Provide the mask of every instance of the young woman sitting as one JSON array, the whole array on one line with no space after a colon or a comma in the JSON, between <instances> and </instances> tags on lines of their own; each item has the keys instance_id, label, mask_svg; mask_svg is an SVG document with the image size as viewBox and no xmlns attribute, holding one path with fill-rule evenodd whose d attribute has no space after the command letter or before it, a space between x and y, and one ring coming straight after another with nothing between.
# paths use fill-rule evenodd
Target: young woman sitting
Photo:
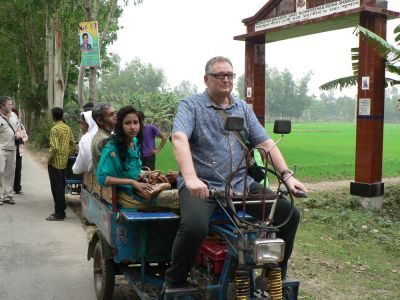
<instances>
[{"instance_id":1,"label":"young woman sitting","mask_svg":"<svg viewBox=\"0 0 400 300\"><path fill-rule=\"evenodd\" d=\"M143 122L137 110L131 106L127 106L120 109L117 114L117 122L114 135L108 143L103 147L96 173L97 180L101 186L116 185L118 191L124 194L119 193L118 199L120 204L124 207L143 209L147 204L139 194L152 192L153 188L151 184L136 181L140 175L142 166L141 157L141 151L139 147L141 143ZM128 206L121 203L120 198L126 198L126 195L131 200Z\"/></svg>"}]
</instances>

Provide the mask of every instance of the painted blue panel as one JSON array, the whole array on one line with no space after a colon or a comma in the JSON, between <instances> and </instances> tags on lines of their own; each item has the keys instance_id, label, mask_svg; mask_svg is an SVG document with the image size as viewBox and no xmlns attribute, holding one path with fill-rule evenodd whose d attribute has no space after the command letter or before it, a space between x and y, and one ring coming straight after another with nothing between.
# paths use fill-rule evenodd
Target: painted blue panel
<instances>
[{"instance_id":1,"label":"painted blue panel","mask_svg":"<svg viewBox=\"0 0 400 300\"><path fill-rule=\"evenodd\" d=\"M82 204L82 212L85 218L91 223L95 224L97 228L100 232L102 236L106 239L107 243L112 246L111 231L111 223L112 215L111 208L97 199L91 194L87 190L83 189L81 194Z\"/></svg>"},{"instance_id":2,"label":"painted blue panel","mask_svg":"<svg viewBox=\"0 0 400 300\"><path fill-rule=\"evenodd\" d=\"M114 261L118 263L126 260L130 262L135 262L138 260L139 250L139 246L140 240L138 232L138 228L132 226L128 223L123 222L119 222L113 217L112 224L112 235L113 247L116 251L116 255L114 257Z\"/></svg>"},{"instance_id":3,"label":"painted blue panel","mask_svg":"<svg viewBox=\"0 0 400 300\"><path fill-rule=\"evenodd\" d=\"M179 219L179 216L172 212L121 212L122 217L127 221L130 222L139 222L154 221L158 221L175 219Z\"/></svg>"},{"instance_id":4,"label":"painted blue panel","mask_svg":"<svg viewBox=\"0 0 400 300\"><path fill-rule=\"evenodd\" d=\"M81 184L81 181L80 180L72 179L66 179L65 182L67 184Z\"/></svg>"},{"instance_id":5,"label":"painted blue panel","mask_svg":"<svg viewBox=\"0 0 400 300\"><path fill-rule=\"evenodd\" d=\"M382 115L359 115L358 114L357 119L372 120L384 120L384 116Z\"/></svg>"}]
</instances>

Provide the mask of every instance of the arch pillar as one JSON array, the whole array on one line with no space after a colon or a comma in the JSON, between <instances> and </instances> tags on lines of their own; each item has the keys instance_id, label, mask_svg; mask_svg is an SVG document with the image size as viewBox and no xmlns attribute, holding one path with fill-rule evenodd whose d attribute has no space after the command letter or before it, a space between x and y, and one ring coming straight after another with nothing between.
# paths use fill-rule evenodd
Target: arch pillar
<instances>
[{"instance_id":1,"label":"arch pillar","mask_svg":"<svg viewBox=\"0 0 400 300\"><path fill-rule=\"evenodd\" d=\"M373 47L369 45L360 34L359 43L358 93L357 102L357 119L356 142L355 175L355 181L350 183L350 193L353 195L370 198L371 202L367 199L362 199L362 205L374 208L381 208L384 191L384 185L382 182L382 165L383 143L385 80L385 61L377 52ZM360 25L370 30L384 39L386 39L386 35L387 15L368 12L362 12L360 15Z\"/></svg>"},{"instance_id":2,"label":"arch pillar","mask_svg":"<svg viewBox=\"0 0 400 300\"><path fill-rule=\"evenodd\" d=\"M265 71L266 67L265 62L265 38L260 38L255 40L247 40L245 46L245 91L246 99L247 103L251 104L254 111L260 123L264 126L265 124Z\"/></svg>"},{"instance_id":3,"label":"arch pillar","mask_svg":"<svg viewBox=\"0 0 400 300\"><path fill-rule=\"evenodd\" d=\"M264 6L252 16L242 20L246 27L246 34L235 36L235 40L246 41L245 93L247 102L251 104L261 124L265 124L265 56L265 47L262 43L269 43L322 32L352 27L359 24L386 39L386 31L387 19L400 18L400 12L388 10L387 0L268 0ZM350 193L362 197L361 203L374 208L380 208L384 191L382 179L383 128L384 114L385 62L377 52L360 37L359 46L359 70L357 108L356 154L355 163L355 181L350 183Z\"/></svg>"}]
</instances>

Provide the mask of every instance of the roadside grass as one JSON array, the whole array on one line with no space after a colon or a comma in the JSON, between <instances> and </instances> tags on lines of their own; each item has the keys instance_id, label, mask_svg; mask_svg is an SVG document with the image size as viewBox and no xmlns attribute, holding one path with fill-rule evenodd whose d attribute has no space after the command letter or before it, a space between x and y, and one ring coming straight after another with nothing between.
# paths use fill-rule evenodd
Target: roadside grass
<instances>
[{"instance_id":1,"label":"roadside grass","mask_svg":"<svg viewBox=\"0 0 400 300\"><path fill-rule=\"evenodd\" d=\"M356 125L352 123L292 123L292 133L286 136L279 146L285 157L289 166L293 168L294 164L298 164L297 173L297 177L305 181L313 181L311 182L331 180L350 179L354 179L356 132ZM384 129L383 172L383 177L391 177L400 176L400 124L385 124ZM157 157L156 167L162 171L177 170L178 168L174 158L171 143L167 142L164 148ZM272 132L273 124L266 124L266 132ZM272 134L272 139L277 140L279 136Z\"/></svg>"},{"instance_id":2,"label":"roadside grass","mask_svg":"<svg viewBox=\"0 0 400 300\"><path fill-rule=\"evenodd\" d=\"M283 141L279 146L285 157L289 166L298 165L297 177L301 178L305 181L318 181L334 179L354 179L355 157L356 131L356 125L352 123L332 123L292 123L292 133L286 136ZM400 124L385 124L384 129L383 172L383 177L392 177L400 175L400 158L399 154L400 144ZM267 124L266 128L267 132L272 132L273 124ZM272 135L276 141L277 135Z\"/></svg>"},{"instance_id":3,"label":"roadside grass","mask_svg":"<svg viewBox=\"0 0 400 300\"><path fill-rule=\"evenodd\" d=\"M312 194L302 203L297 203L303 213L303 217L297 234L293 258L291 260L289 270L289 276L301 280L299 299L397 299L400 294L400 287L398 283L400 272L400 196L400 185L393 185L386 188L383 210L381 212L364 210L353 197L349 195L347 190L342 190L331 192L321 192Z\"/></svg>"}]
</instances>

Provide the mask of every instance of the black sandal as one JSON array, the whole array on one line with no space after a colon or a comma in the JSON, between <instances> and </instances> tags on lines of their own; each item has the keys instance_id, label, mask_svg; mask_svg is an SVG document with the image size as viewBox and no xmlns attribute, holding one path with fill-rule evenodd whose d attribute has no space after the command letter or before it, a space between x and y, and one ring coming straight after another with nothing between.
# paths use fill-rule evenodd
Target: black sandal
<instances>
[{"instance_id":1,"label":"black sandal","mask_svg":"<svg viewBox=\"0 0 400 300\"><path fill-rule=\"evenodd\" d=\"M63 218L58 217L56 214L51 214L50 216L45 219L48 221L62 221L65 219Z\"/></svg>"},{"instance_id":2,"label":"black sandal","mask_svg":"<svg viewBox=\"0 0 400 300\"><path fill-rule=\"evenodd\" d=\"M10 204L11 205L15 205L15 201L11 198L5 198L4 200L3 198L3 203Z\"/></svg>"}]
</instances>

